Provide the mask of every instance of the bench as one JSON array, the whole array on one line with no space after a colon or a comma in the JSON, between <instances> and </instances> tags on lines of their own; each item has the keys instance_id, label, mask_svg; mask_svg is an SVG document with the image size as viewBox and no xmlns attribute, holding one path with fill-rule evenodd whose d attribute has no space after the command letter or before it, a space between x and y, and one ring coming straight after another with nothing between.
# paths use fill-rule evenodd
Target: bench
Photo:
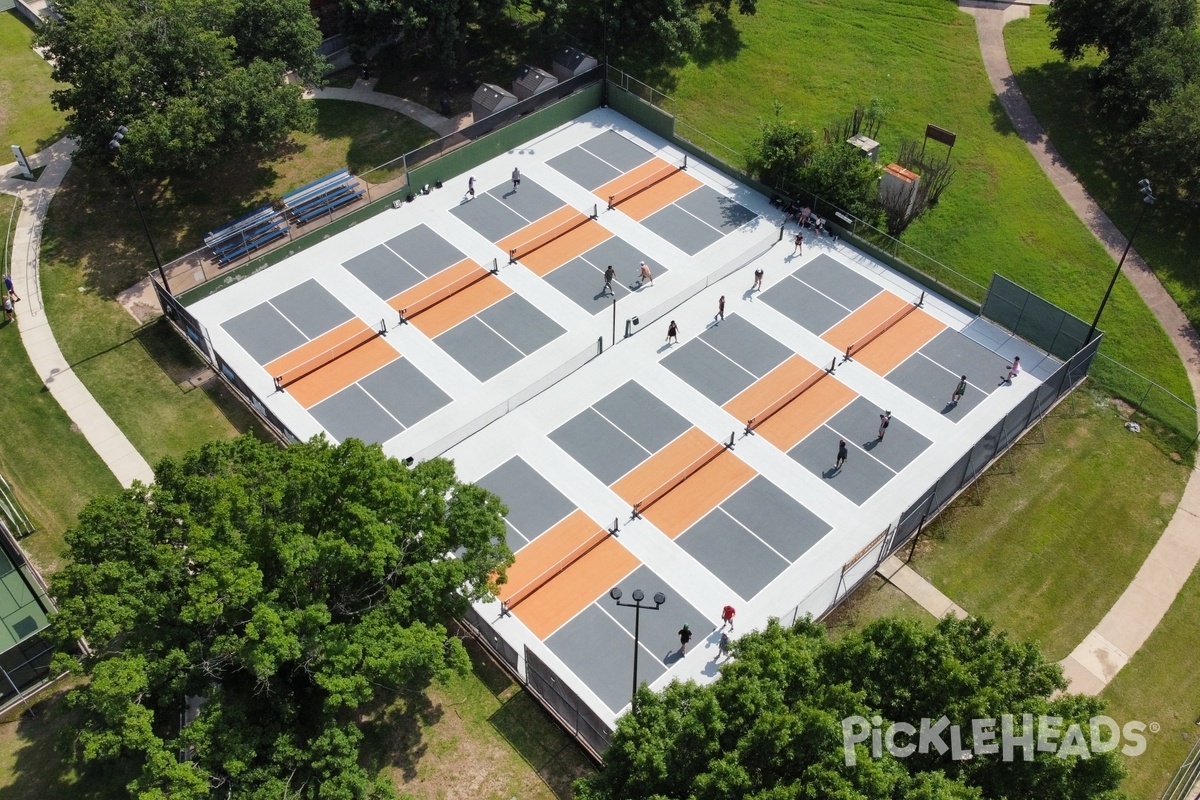
<instances>
[{"instance_id":1,"label":"bench","mask_svg":"<svg viewBox=\"0 0 1200 800\"><path fill-rule=\"evenodd\" d=\"M347 169L342 169L321 178L284 195L282 199L285 212L300 225L313 219L359 199L365 192Z\"/></svg>"},{"instance_id":2,"label":"bench","mask_svg":"<svg viewBox=\"0 0 1200 800\"><path fill-rule=\"evenodd\" d=\"M267 205L246 214L225 225L206 234L204 238L205 243L212 251L216 260L223 265L286 234L288 228L286 220L282 213Z\"/></svg>"}]
</instances>

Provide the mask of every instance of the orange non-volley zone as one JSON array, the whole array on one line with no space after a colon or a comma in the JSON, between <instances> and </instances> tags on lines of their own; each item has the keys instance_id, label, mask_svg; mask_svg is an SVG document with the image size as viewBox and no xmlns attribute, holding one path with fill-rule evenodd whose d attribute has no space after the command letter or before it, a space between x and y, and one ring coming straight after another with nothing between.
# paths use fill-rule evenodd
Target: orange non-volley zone
<instances>
[{"instance_id":1,"label":"orange non-volley zone","mask_svg":"<svg viewBox=\"0 0 1200 800\"><path fill-rule=\"evenodd\" d=\"M539 639L544 640L641 564L611 533L580 510L576 510L521 550L507 573L507 582L501 587L500 599Z\"/></svg>"},{"instance_id":2,"label":"orange non-volley zone","mask_svg":"<svg viewBox=\"0 0 1200 800\"><path fill-rule=\"evenodd\" d=\"M852 359L881 375L885 375L916 352L945 328L943 324L911 302L884 290L824 333L821 337L844 353L849 349Z\"/></svg>"},{"instance_id":3,"label":"orange non-volley zone","mask_svg":"<svg viewBox=\"0 0 1200 800\"><path fill-rule=\"evenodd\" d=\"M793 355L722 406L738 420L782 450L788 451L857 397L855 392L830 374L826 368L812 364L798 355Z\"/></svg>"},{"instance_id":4,"label":"orange non-volley zone","mask_svg":"<svg viewBox=\"0 0 1200 800\"><path fill-rule=\"evenodd\" d=\"M511 294L512 290L490 272L469 259L465 259L389 299L389 306L400 313L407 322L415 326L429 337L433 338L463 322Z\"/></svg>"},{"instance_id":5,"label":"orange non-volley zone","mask_svg":"<svg viewBox=\"0 0 1200 800\"><path fill-rule=\"evenodd\" d=\"M279 387L283 389L305 408L313 406L395 360L401 355L381 334L358 318L354 318L265 365Z\"/></svg>"},{"instance_id":6,"label":"orange non-volley zone","mask_svg":"<svg viewBox=\"0 0 1200 800\"><path fill-rule=\"evenodd\" d=\"M656 157L595 190L595 194L635 220L641 221L690 193L702 185L700 181L678 167Z\"/></svg>"},{"instance_id":7,"label":"orange non-volley zone","mask_svg":"<svg viewBox=\"0 0 1200 800\"><path fill-rule=\"evenodd\" d=\"M543 277L559 267L612 237L611 233L589 215L568 207L562 207L502 239L496 244L508 252L513 261L518 261L539 276Z\"/></svg>"},{"instance_id":8,"label":"orange non-volley zone","mask_svg":"<svg viewBox=\"0 0 1200 800\"><path fill-rule=\"evenodd\" d=\"M754 477L756 472L724 445L715 441L697 428L691 428L617 481L611 488L672 539L680 535Z\"/></svg>"}]
</instances>

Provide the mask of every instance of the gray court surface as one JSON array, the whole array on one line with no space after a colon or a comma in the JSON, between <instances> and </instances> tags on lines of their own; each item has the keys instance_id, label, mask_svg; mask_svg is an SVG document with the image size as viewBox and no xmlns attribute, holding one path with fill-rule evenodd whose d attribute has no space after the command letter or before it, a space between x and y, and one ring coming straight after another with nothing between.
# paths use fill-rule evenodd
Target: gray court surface
<instances>
[{"instance_id":1,"label":"gray court surface","mask_svg":"<svg viewBox=\"0 0 1200 800\"><path fill-rule=\"evenodd\" d=\"M649 457L650 453L618 428L604 418L592 408L588 408L551 433L549 438L606 485L611 485L628 472Z\"/></svg>"},{"instance_id":2,"label":"gray court surface","mask_svg":"<svg viewBox=\"0 0 1200 800\"><path fill-rule=\"evenodd\" d=\"M740 316L728 314L723 321L705 330L699 338L712 346L758 378L763 377L792 355L792 350Z\"/></svg>"},{"instance_id":3,"label":"gray court surface","mask_svg":"<svg viewBox=\"0 0 1200 800\"><path fill-rule=\"evenodd\" d=\"M523 354L488 327L477 317L472 317L438 336L434 341L481 382L488 380L522 359Z\"/></svg>"},{"instance_id":4,"label":"gray court surface","mask_svg":"<svg viewBox=\"0 0 1200 800\"><path fill-rule=\"evenodd\" d=\"M514 190L510 181L489 190L488 194L497 199L530 222L540 219L564 206L564 202L548 190L523 175L519 188Z\"/></svg>"},{"instance_id":5,"label":"gray court surface","mask_svg":"<svg viewBox=\"0 0 1200 800\"><path fill-rule=\"evenodd\" d=\"M909 464L933 443L909 426L900 418L893 414L883 442L876 442L880 421L879 417L886 409L879 408L863 397L858 397L826 422L826 426L832 429L849 442L856 442L893 471L898 472Z\"/></svg>"},{"instance_id":6,"label":"gray court surface","mask_svg":"<svg viewBox=\"0 0 1200 800\"><path fill-rule=\"evenodd\" d=\"M677 538L675 542L744 599L751 599L786 568L790 563L718 507Z\"/></svg>"},{"instance_id":7,"label":"gray court surface","mask_svg":"<svg viewBox=\"0 0 1200 800\"><path fill-rule=\"evenodd\" d=\"M642 221L642 225L687 254L695 255L723 237L724 233L685 211L676 204L670 204Z\"/></svg>"},{"instance_id":8,"label":"gray court surface","mask_svg":"<svg viewBox=\"0 0 1200 800\"><path fill-rule=\"evenodd\" d=\"M356 316L314 279L310 279L272 298L269 302L283 314L310 339L314 338L329 331Z\"/></svg>"},{"instance_id":9,"label":"gray court surface","mask_svg":"<svg viewBox=\"0 0 1200 800\"><path fill-rule=\"evenodd\" d=\"M364 389L400 423L407 428L413 425L449 403L452 399L407 359L400 357L359 381L359 385Z\"/></svg>"},{"instance_id":10,"label":"gray court surface","mask_svg":"<svg viewBox=\"0 0 1200 800\"><path fill-rule=\"evenodd\" d=\"M733 200L717 192L710 187L703 185L674 203L709 225L726 233L736 229L756 218L757 214Z\"/></svg>"},{"instance_id":11,"label":"gray court surface","mask_svg":"<svg viewBox=\"0 0 1200 800\"><path fill-rule=\"evenodd\" d=\"M544 279L559 292L588 312L595 314L611 309L614 296L618 301L631 293L618 279L613 282L611 295L603 291L603 275L604 267L599 267L582 257L575 258L546 275Z\"/></svg>"},{"instance_id":12,"label":"gray court surface","mask_svg":"<svg viewBox=\"0 0 1200 800\"><path fill-rule=\"evenodd\" d=\"M268 302L264 302L222 323L221 327L259 364L264 365L307 342L306 337L276 309Z\"/></svg>"},{"instance_id":13,"label":"gray court surface","mask_svg":"<svg viewBox=\"0 0 1200 800\"><path fill-rule=\"evenodd\" d=\"M676 540L687 551L711 572L736 591L744 599L750 600L785 569L831 530L832 527L761 475L753 479Z\"/></svg>"},{"instance_id":14,"label":"gray court surface","mask_svg":"<svg viewBox=\"0 0 1200 800\"><path fill-rule=\"evenodd\" d=\"M990 394L997 386L997 381L993 378L1007 372L1010 361L957 331L947 329L938 334L918 352L941 365L957 376L964 374L982 391Z\"/></svg>"},{"instance_id":15,"label":"gray court surface","mask_svg":"<svg viewBox=\"0 0 1200 800\"><path fill-rule=\"evenodd\" d=\"M821 254L793 273L795 277L852 311L856 309L882 291L878 285L825 254Z\"/></svg>"},{"instance_id":16,"label":"gray court surface","mask_svg":"<svg viewBox=\"0 0 1200 800\"><path fill-rule=\"evenodd\" d=\"M594 405L596 411L623 431L651 453L658 451L692 427L691 423L635 381L629 381Z\"/></svg>"},{"instance_id":17,"label":"gray court surface","mask_svg":"<svg viewBox=\"0 0 1200 800\"><path fill-rule=\"evenodd\" d=\"M565 333L564 329L522 297L514 294L507 297L479 313L478 318L494 331L527 356Z\"/></svg>"},{"instance_id":18,"label":"gray court surface","mask_svg":"<svg viewBox=\"0 0 1200 800\"><path fill-rule=\"evenodd\" d=\"M661 364L717 405L723 405L755 381L755 376L714 349L699 337L688 342L662 359Z\"/></svg>"},{"instance_id":19,"label":"gray court surface","mask_svg":"<svg viewBox=\"0 0 1200 800\"><path fill-rule=\"evenodd\" d=\"M398 256L386 246L381 244L343 263L344 268L382 299L390 299L424 280L426 276Z\"/></svg>"},{"instance_id":20,"label":"gray court surface","mask_svg":"<svg viewBox=\"0 0 1200 800\"><path fill-rule=\"evenodd\" d=\"M612 130L608 130L582 144L582 148L624 173L629 171L650 160L653 154L635 142Z\"/></svg>"},{"instance_id":21,"label":"gray court surface","mask_svg":"<svg viewBox=\"0 0 1200 800\"><path fill-rule=\"evenodd\" d=\"M463 203L451 209L450 213L465 223L490 241L496 242L528 225L529 221L507 207L504 203L488 194L481 194L474 199Z\"/></svg>"},{"instance_id":22,"label":"gray court surface","mask_svg":"<svg viewBox=\"0 0 1200 800\"><path fill-rule=\"evenodd\" d=\"M668 271L666 267L647 256L620 238L614 236L545 276L545 280L582 308L594 314L611 308L613 295L603 294L603 271L611 264L617 272L613 285L613 293L619 299L638 287L638 272L642 261L646 262L655 277L659 277Z\"/></svg>"},{"instance_id":23,"label":"gray court surface","mask_svg":"<svg viewBox=\"0 0 1200 800\"><path fill-rule=\"evenodd\" d=\"M501 497L509 510L506 520L510 528L515 530L520 540L520 546L510 546L514 552L535 539L575 510L575 506L539 473L519 457L514 457L475 482Z\"/></svg>"},{"instance_id":24,"label":"gray court surface","mask_svg":"<svg viewBox=\"0 0 1200 800\"><path fill-rule=\"evenodd\" d=\"M339 442L353 437L368 443L383 443L403 431L403 426L390 415L363 389L357 384L353 384L309 409L314 418Z\"/></svg>"},{"instance_id":25,"label":"gray court surface","mask_svg":"<svg viewBox=\"0 0 1200 800\"><path fill-rule=\"evenodd\" d=\"M389 240L385 244L426 277L432 276L446 268L465 259L465 255L425 224L421 224Z\"/></svg>"},{"instance_id":26,"label":"gray court surface","mask_svg":"<svg viewBox=\"0 0 1200 800\"><path fill-rule=\"evenodd\" d=\"M615 713L630 703L632 692L632 654L634 641L635 609L618 606L605 594L548 638L545 644ZM715 620L727 598L714 599L714 607L708 616L685 600L680 593L643 564L617 583L624 593L623 602L630 602L633 591L639 588L645 592L648 602L659 590L666 595L666 603L657 611L641 611L639 623L639 650L638 683L652 683L680 658L677 632L686 622L694 633L685 658L711 659L716 653Z\"/></svg>"},{"instance_id":27,"label":"gray court surface","mask_svg":"<svg viewBox=\"0 0 1200 800\"><path fill-rule=\"evenodd\" d=\"M952 403L951 398L959 382L961 373L956 374L918 352L888 373L887 379L908 394L954 422L958 422L983 401L995 386L980 387L969 382L966 393L960 402Z\"/></svg>"},{"instance_id":28,"label":"gray court surface","mask_svg":"<svg viewBox=\"0 0 1200 800\"><path fill-rule=\"evenodd\" d=\"M805 283L790 277L777 283L761 295L761 300L814 334L820 335L849 315L850 310L833 301Z\"/></svg>"},{"instance_id":29,"label":"gray court surface","mask_svg":"<svg viewBox=\"0 0 1200 800\"><path fill-rule=\"evenodd\" d=\"M620 176L623 172L578 146L548 161L548 165L581 186L592 191Z\"/></svg>"},{"instance_id":30,"label":"gray court surface","mask_svg":"<svg viewBox=\"0 0 1200 800\"><path fill-rule=\"evenodd\" d=\"M834 469L840 435L827 426L822 426L789 451L789 456L814 474L825 479L833 488L859 506L872 496L896 474L853 440L847 439L849 454L845 465L839 470Z\"/></svg>"},{"instance_id":31,"label":"gray court surface","mask_svg":"<svg viewBox=\"0 0 1200 800\"><path fill-rule=\"evenodd\" d=\"M637 383L629 381L552 432L548 437L604 483L610 485L646 459L692 427L691 423Z\"/></svg>"},{"instance_id":32,"label":"gray court surface","mask_svg":"<svg viewBox=\"0 0 1200 800\"><path fill-rule=\"evenodd\" d=\"M488 380L564 333L563 328L523 298L514 293L436 337L434 341L481 382Z\"/></svg>"},{"instance_id":33,"label":"gray court surface","mask_svg":"<svg viewBox=\"0 0 1200 800\"><path fill-rule=\"evenodd\" d=\"M384 442L450 402L451 398L408 360L400 357L313 407L310 412L340 442L353 435L367 442Z\"/></svg>"}]
</instances>

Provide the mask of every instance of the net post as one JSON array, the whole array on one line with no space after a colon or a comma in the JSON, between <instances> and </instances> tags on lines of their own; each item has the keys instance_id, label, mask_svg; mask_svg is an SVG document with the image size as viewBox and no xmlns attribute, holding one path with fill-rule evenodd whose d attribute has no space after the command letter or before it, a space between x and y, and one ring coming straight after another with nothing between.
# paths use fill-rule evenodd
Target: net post
<instances>
[{"instance_id":1,"label":"net post","mask_svg":"<svg viewBox=\"0 0 1200 800\"><path fill-rule=\"evenodd\" d=\"M593 203L593 209L591 215L592 220L598 219L598 203Z\"/></svg>"},{"instance_id":2,"label":"net post","mask_svg":"<svg viewBox=\"0 0 1200 800\"><path fill-rule=\"evenodd\" d=\"M680 169L683 170L687 170L688 166L688 155L686 152L684 155L683 163Z\"/></svg>"},{"instance_id":3,"label":"net post","mask_svg":"<svg viewBox=\"0 0 1200 800\"><path fill-rule=\"evenodd\" d=\"M745 435L754 435L754 424L755 420L752 418L747 421L744 431Z\"/></svg>"},{"instance_id":4,"label":"net post","mask_svg":"<svg viewBox=\"0 0 1200 800\"><path fill-rule=\"evenodd\" d=\"M781 224L779 232L779 236L776 242L781 242L784 238L786 223L786 218Z\"/></svg>"},{"instance_id":5,"label":"net post","mask_svg":"<svg viewBox=\"0 0 1200 800\"><path fill-rule=\"evenodd\" d=\"M925 300L926 292L923 290L921 293L917 303L916 304L917 307L923 307L924 302Z\"/></svg>"},{"instance_id":6,"label":"net post","mask_svg":"<svg viewBox=\"0 0 1200 800\"><path fill-rule=\"evenodd\" d=\"M515 255L516 251L516 248L514 248L509 251L509 255L510 259L509 264L516 263L517 259Z\"/></svg>"},{"instance_id":7,"label":"net post","mask_svg":"<svg viewBox=\"0 0 1200 800\"><path fill-rule=\"evenodd\" d=\"M388 331L386 322L386 318L381 318L378 330L380 336L386 336Z\"/></svg>"},{"instance_id":8,"label":"net post","mask_svg":"<svg viewBox=\"0 0 1200 800\"><path fill-rule=\"evenodd\" d=\"M837 362L837 358L835 357L831 360L831 364L827 371L830 374L834 374L836 369Z\"/></svg>"},{"instance_id":9,"label":"net post","mask_svg":"<svg viewBox=\"0 0 1200 800\"><path fill-rule=\"evenodd\" d=\"M730 439L726 447L728 449L732 449L734 446L735 438L736 434L736 430L731 431Z\"/></svg>"},{"instance_id":10,"label":"net post","mask_svg":"<svg viewBox=\"0 0 1200 800\"><path fill-rule=\"evenodd\" d=\"M501 601L500 605L501 615L505 617L511 616L511 611L508 606L507 601Z\"/></svg>"},{"instance_id":11,"label":"net post","mask_svg":"<svg viewBox=\"0 0 1200 800\"><path fill-rule=\"evenodd\" d=\"M493 260L493 264L490 272L495 275L499 274L500 269L498 261L498 258L494 257Z\"/></svg>"},{"instance_id":12,"label":"net post","mask_svg":"<svg viewBox=\"0 0 1200 800\"><path fill-rule=\"evenodd\" d=\"M285 391L281 381L281 377L277 376L273 378L275 390L280 392Z\"/></svg>"},{"instance_id":13,"label":"net post","mask_svg":"<svg viewBox=\"0 0 1200 800\"><path fill-rule=\"evenodd\" d=\"M851 352L853 345L848 345L846 349L844 357L843 362L851 361Z\"/></svg>"},{"instance_id":14,"label":"net post","mask_svg":"<svg viewBox=\"0 0 1200 800\"><path fill-rule=\"evenodd\" d=\"M405 313L406 309L401 309L399 312L399 320L398 325L403 325L408 324L408 320L406 318Z\"/></svg>"},{"instance_id":15,"label":"net post","mask_svg":"<svg viewBox=\"0 0 1200 800\"><path fill-rule=\"evenodd\" d=\"M608 205L608 209L610 210L614 208L613 200L615 199L615 195L611 195L609 196Z\"/></svg>"},{"instance_id":16,"label":"net post","mask_svg":"<svg viewBox=\"0 0 1200 800\"><path fill-rule=\"evenodd\" d=\"M615 534L619 533L620 529L619 524L619 517L614 517L614 523L613 527L609 531L611 535L615 535Z\"/></svg>"},{"instance_id":17,"label":"net post","mask_svg":"<svg viewBox=\"0 0 1200 800\"><path fill-rule=\"evenodd\" d=\"M639 507L640 503L636 503L632 506L631 515L631 519L640 519Z\"/></svg>"}]
</instances>

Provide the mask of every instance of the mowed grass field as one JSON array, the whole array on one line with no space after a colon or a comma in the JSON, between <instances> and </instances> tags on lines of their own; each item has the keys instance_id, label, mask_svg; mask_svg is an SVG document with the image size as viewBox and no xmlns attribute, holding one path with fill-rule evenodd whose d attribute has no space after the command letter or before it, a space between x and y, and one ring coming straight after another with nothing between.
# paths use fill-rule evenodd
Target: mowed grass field
<instances>
[{"instance_id":1,"label":"mowed grass field","mask_svg":"<svg viewBox=\"0 0 1200 800\"><path fill-rule=\"evenodd\" d=\"M65 115L55 109L49 101L51 91L59 85L51 79L51 66L31 48L34 31L15 10L0 13L0 115L0 145L5 149L0 155L0 163L10 163L13 159L7 147L12 144L20 145L29 156L51 144L61 136L65 123Z\"/></svg>"},{"instance_id":2,"label":"mowed grass field","mask_svg":"<svg viewBox=\"0 0 1200 800\"><path fill-rule=\"evenodd\" d=\"M1090 322L1113 271L1113 263L1052 186L1017 135L992 92L983 67L973 19L944 0L860 0L851 6L836 0L811 0L802 4L779 0L760 0L756 17L733 17L736 35L728 34L715 43L710 57L672 71L662 86L677 100L674 111L682 121L743 154L747 153L762 120L773 115L776 101L782 105L782 116L821 132L827 123L876 98L893 109L879 135L882 163L895 156L903 139L921 142L927 123L937 124L958 134L951 158L957 173L938 206L906 231L903 240L985 286L997 271ZM1147 375L1181 397L1191 396L1184 369L1164 332L1128 281L1120 280L1104 315L1105 353ZM946 149L934 143L933 152Z\"/></svg>"},{"instance_id":3,"label":"mowed grass field","mask_svg":"<svg viewBox=\"0 0 1200 800\"><path fill-rule=\"evenodd\" d=\"M1143 208L1137 182L1145 176L1136 160L1117 155L1119 138L1127 132L1095 110L1088 88L1089 75L1100 60L1094 53L1068 65L1050 46L1052 33L1046 23L1047 8L1033 7L1030 18L1009 23L1004 32L1009 60L1022 92L1063 158L1094 200L1125 234L1131 233ZM1195 327L1200 325L1200 267L1200 209L1160 191L1158 200L1147 214L1134 246L1152 268Z\"/></svg>"}]
</instances>

